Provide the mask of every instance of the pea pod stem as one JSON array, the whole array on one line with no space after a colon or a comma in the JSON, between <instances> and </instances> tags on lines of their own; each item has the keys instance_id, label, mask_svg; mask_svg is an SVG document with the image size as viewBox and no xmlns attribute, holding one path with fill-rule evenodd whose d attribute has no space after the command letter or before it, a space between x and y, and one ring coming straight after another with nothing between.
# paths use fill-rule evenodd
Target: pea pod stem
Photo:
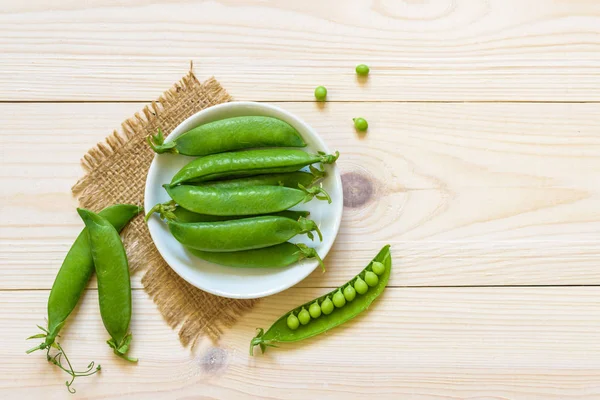
<instances>
[{"instance_id":1,"label":"pea pod stem","mask_svg":"<svg viewBox=\"0 0 600 400\"><path fill-rule=\"evenodd\" d=\"M326 271L326 269L323 261L314 248L311 248L303 244L300 243L296 244L298 251L295 253L301 255L301 259L308 258L315 258L319 263L322 269L322 273Z\"/></svg>"},{"instance_id":2,"label":"pea pod stem","mask_svg":"<svg viewBox=\"0 0 600 400\"><path fill-rule=\"evenodd\" d=\"M152 150L159 154L167 153L172 153L176 154L179 152L176 148L177 143L174 141L164 144L164 134L161 128L158 128L158 131L156 135L151 135L145 138Z\"/></svg>"},{"instance_id":3,"label":"pea pod stem","mask_svg":"<svg viewBox=\"0 0 600 400\"><path fill-rule=\"evenodd\" d=\"M318 151L317 154L321 157L321 161L319 161L323 164L332 164L336 162L340 155L339 151L337 151L333 154L326 154L328 153L322 151Z\"/></svg>"},{"instance_id":4,"label":"pea pod stem","mask_svg":"<svg viewBox=\"0 0 600 400\"><path fill-rule=\"evenodd\" d=\"M145 222L148 222L149 218L155 213L158 213L161 219L176 220L178 219L174 213L177 207L176 202L172 200L167 202L157 204L150 209L144 218Z\"/></svg>"},{"instance_id":5,"label":"pea pod stem","mask_svg":"<svg viewBox=\"0 0 600 400\"><path fill-rule=\"evenodd\" d=\"M123 339L121 343L117 343L114 338L109 339L106 343L113 349L114 354L130 362L137 363L139 359L128 356L127 353L129 349L132 340L132 336L129 332Z\"/></svg>"},{"instance_id":6,"label":"pea pod stem","mask_svg":"<svg viewBox=\"0 0 600 400\"><path fill-rule=\"evenodd\" d=\"M307 188L301 184L297 186L307 194L306 198L304 200L304 204L315 198L319 200L327 200L330 205L332 202L331 198L327 192L321 187L317 187Z\"/></svg>"},{"instance_id":7,"label":"pea pod stem","mask_svg":"<svg viewBox=\"0 0 600 400\"><path fill-rule=\"evenodd\" d=\"M312 240L314 240L314 234L313 236L312 230L316 231L318 235L320 241L323 241L323 237L321 232L318 226L314 221L313 221L303 217L299 218L298 222L302 228L303 233L306 233L308 237Z\"/></svg>"},{"instance_id":8,"label":"pea pod stem","mask_svg":"<svg viewBox=\"0 0 600 400\"><path fill-rule=\"evenodd\" d=\"M314 177L312 184L319 180L324 178L328 175L327 174L322 165L320 169L314 166L315 165L310 165L309 167L309 171L311 172ZM339 157L339 152L338 155Z\"/></svg>"},{"instance_id":9,"label":"pea pod stem","mask_svg":"<svg viewBox=\"0 0 600 400\"><path fill-rule=\"evenodd\" d=\"M266 352L266 347L272 347L276 348L280 346L273 344L271 340L263 340L262 338L264 335L264 329L262 328L257 328L257 335L251 340L250 349L250 356L254 355L253 351L254 347L258 345L260 348L262 353Z\"/></svg>"}]
</instances>

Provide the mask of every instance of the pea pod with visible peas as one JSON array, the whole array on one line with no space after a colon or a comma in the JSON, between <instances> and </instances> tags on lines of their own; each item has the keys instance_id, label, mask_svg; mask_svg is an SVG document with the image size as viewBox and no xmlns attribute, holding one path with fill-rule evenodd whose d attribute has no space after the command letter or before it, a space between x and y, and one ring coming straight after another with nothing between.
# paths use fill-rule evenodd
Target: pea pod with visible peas
<instances>
[{"instance_id":1,"label":"pea pod with visible peas","mask_svg":"<svg viewBox=\"0 0 600 400\"><path fill-rule=\"evenodd\" d=\"M165 184L168 194L179 206L196 213L202 214L224 216L235 216L269 214L286 210L302 202L308 202L314 197L320 200L326 200L331 204L331 197L320 187L306 188L302 186L296 189L280 186L255 186L224 188L209 186L179 185L172 188ZM156 212L162 204L157 204L149 213Z\"/></svg>"},{"instance_id":2,"label":"pea pod with visible peas","mask_svg":"<svg viewBox=\"0 0 600 400\"><path fill-rule=\"evenodd\" d=\"M190 156L202 156L236 150L264 147L305 147L306 144L295 128L287 123L276 118L261 116L243 116L224 119L204 124L184 133L169 143L164 143L164 136L160 128L158 134L147 138L150 147L157 153L177 153Z\"/></svg>"},{"instance_id":3,"label":"pea pod with visible peas","mask_svg":"<svg viewBox=\"0 0 600 400\"><path fill-rule=\"evenodd\" d=\"M294 244L286 242L268 247L243 251L227 252L210 252L193 249L187 249L194 255L204 260L217 264L234 267L245 268L275 268L288 266L301 260L314 258L318 261L325 273L325 267L322 260L319 256L315 249L309 247L303 244Z\"/></svg>"},{"instance_id":4,"label":"pea pod with visible peas","mask_svg":"<svg viewBox=\"0 0 600 400\"><path fill-rule=\"evenodd\" d=\"M296 221L288 218L276 216L262 216L223 221L211 222L185 223L174 220L167 212L165 218L169 229L174 238L187 247L210 252L227 252L257 249L272 246L283 243L297 235L306 233L309 238L314 239L312 231L316 231L322 241L322 234L315 222L301 217Z\"/></svg>"},{"instance_id":5,"label":"pea pod with visible peas","mask_svg":"<svg viewBox=\"0 0 600 400\"><path fill-rule=\"evenodd\" d=\"M170 186L172 187L182 183L190 182L197 183L226 178L278 173L295 172L306 166L317 163L330 164L334 163L340 155L337 151L334 155L328 155L322 152L311 154L295 149L259 149L211 155L194 160L183 167L172 179Z\"/></svg>"},{"instance_id":6,"label":"pea pod with visible peas","mask_svg":"<svg viewBox=\"0 0 600 400\"><path fill-rule=\"evenodd\" d=\"M276 344L282 342L293 342L305 339L327 331L353 318L368 308L371 304L384 290L389 279L392 263L389 245L386 245L377 255L368 266L355 277L340 287L314 300L308 302L286 313L275 322L266 332L262 329L257 329L257 336L252 339L250 345L250 355L253 355L253 348L258 345L264 354L266 347L277 347ZM346 297L346 288L353 286L355 282L362 279L368 272L378 276L378 282L372 287L367 287L367 292L361 293L357 290L360 295L353 297L348 290L350 296ZM312 319L307 324L298 324L294 319L298 320L297 316L304 309L308 309ZM318 311L317 306L321 309L322 313ZM383 271L379 264L384 266Z\"/></svg>"},{"instance_id":7,"label":"pea pod with visible peas","mask_svg":"<svg viewBox=\"0 0 600 400\"><path fill-rule=\"evenodd\" d=\"M127 355L132 338L129 328L132 308L130 276L127 256L118 232L104 217L85 209L77 209L88 230L90 246L98 283L98 293L101 317L104 325L111 337L107 342L117 356L132 362L137 362L137 359L132 358Z\"/></svg>"},{"instance_id":8,"label":"pea pod with visible peas","mask_svg":"<svg viewBox=\"0 0 600 400\"><path fill-rule=\"evenodd\" d=\"M37 325L44 333L32 336L28 339L35 339L40 338L45 339L43 343L27 351L28 354L34 351L47 349L49 353L51 347L55 347L60 352L52 358L48 352L47 359L73 377L66 385L71 393L75 391L71 386L76 376L91 375L101 368L98 364L95 370L93 362L89 364L87 371L77 372L72 369L69 361L61 346L55 341L66 320L76 306L94 270L94 264L91 252L87 227L84 228L75 241L66 256L56 277L49 296L47 309L48 315L48 322L47 329ZM117 204L104 209L98 214L105 218L114 226L117 231L121 231L128 223L132 219L143 210L138 206L126 204ZM62 356L67 361L68 369L61 364Z\"/></svg>"}]
</instances>

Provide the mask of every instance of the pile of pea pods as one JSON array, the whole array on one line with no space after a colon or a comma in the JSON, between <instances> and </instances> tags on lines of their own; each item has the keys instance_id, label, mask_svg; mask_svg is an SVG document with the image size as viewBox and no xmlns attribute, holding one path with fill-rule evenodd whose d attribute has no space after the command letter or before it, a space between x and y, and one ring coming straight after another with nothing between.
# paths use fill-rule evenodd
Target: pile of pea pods
<instances>
[{"instance_id":1,"label":"pile of pea pods","mask_svg":"<svg viewBox=\"0 0 600 400\"><path fill-rule=\"evenodd\" d=\"M326 176L323 164L332 164L338 159L339 152L332 155L321 152L312 154L301 149L306 143L296 129L282 120L264 116L242 116L219 120L201 125L165 144L162 131L147 139L149 144L156 153L171 153L199 157L182 167L164 187L170 198L169 202L155 205L146 215L146 220L156 213L165 221L173 237L189 250L191 254L207 261L225 266L255 268L274 268L287 266L306 258L316 258L324 270L323 263L316 250L307 245L288 242L297 235L305 234L311 239L324 240L317 224L310 219L307 211L289 209L314 199L331 202L331 198L323 188L313 185Z\"/></svg>"}]
</instances>

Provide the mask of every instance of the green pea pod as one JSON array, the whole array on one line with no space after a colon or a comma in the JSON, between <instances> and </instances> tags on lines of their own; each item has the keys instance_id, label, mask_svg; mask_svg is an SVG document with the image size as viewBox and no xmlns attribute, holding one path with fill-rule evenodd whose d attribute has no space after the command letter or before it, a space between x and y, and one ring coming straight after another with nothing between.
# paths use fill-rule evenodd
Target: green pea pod
<instances>
[{"instance_id":1,"label":"green pea pod","mask_svg":"<svg viewBox=\"0 0 600 400\"><path fill-rule=\"evenodd\" d=\"M77 208L78 212L88 229L91 250L98 282L98 291L100 311L104 326L111 337L107 342L117 356L136 363L137 359L128 357L127 353L132 339L129 329L132 308L130 276L127 256L119 234L109 221L97 214L85 209Z\"/></svg>"},{"instance_id":2,"label":"green pea pod","mask_svg":"<svg viewBox=\"0 0 600 400\"><path fill-rule=\"evenodd\" d=\"M289 315L297 314L304 308L309 309L315 302L319 305L331 298L341 289L351 284L354 280L370 271L372 266L372 262L357 275L344 285L314 300L308 302L286 313L275 322L266 332L262 329L257 329L257 336L250 341L250 355L253 355L253 348L258 345L264 354L266 347L277 347L276 344L282 342L293 342L309 338L329 330L353 318L367 309L371 304L384 290L389 279L392 263L389 245L385 245L373 260L382 263L385 267L385 271L381 275L376 286L372 287L363 295L358 295L351 301L344 304L339 308L332 309L331 313L324 313L315 319L310 320L306 325L288 325L287 319Z\"/></svg>"},{"instance_id":3,"label":"green pea pod","mask_svg":"<svg viewBox=\"0 0 600 400\"><path fill-rule=\"evenodd\" d=\"M241 187L266 185L273 186L283 186L291 188L298 188L298 185L309 187L321 179L327 176L326 172L311 165L309 166L310 172L297 171L288 173L270 174L259 175L233 179L213 182L198 183L199 186L208 186L220 188L237 188Z\"/></svg>"},{"instance_id":4,"label":"green pea pod","mask_svg":"<svg viewBox=\"0 0 600 400\"><path fill-rule=\"evenodd\" d=\"M153 213L158 213L162 219L167 218L181 222L213 222L247 218L247 216L220 216L201 214L190 211L178 205L173 201L171 201L154 206L146 216L147 221L152 214ZM311 213L307 211L286 210L274 213L268 214L266 216L278 216L292 219L297 221L302 217L307 218Z\"/></svg>"},{"instance_id":5,"label":"green pea pod","mask_svg":"<svg viewBox=\"0 0 600 400\"><path fill-rule=\"evenodd\" d=\"M91 252L87 228L84 228L73 244L63 262L52 287L48 302L48 328L39 327L44 333L31 336L27 339L45 339L43 343L38 346L27 351L29 353L38 350L47 350L47 360L69 374L71 378L66 384L69 393L76 393L72 385L76 377L93 375L101 369L100 365L96 366L94 362L89 363L87 369L82 371L75 371L64 350L56 339L66 320L77 304L94 270L94 264ZM118 204L106 208L99 213L105 218L119 231L123 229L132 218L139 214L142 209L136 206L127 204ZM53 347L58 352L51 357L50 351Z\"/></svg>"},{"instance_id":6,"label":"green pea pod","mask_svg":"<svg viewBox=\"0 0 600 400\"><path fill-rule=\"evenodd\" d=\"M48 333L44 335L45 340L42 344L28 351L28 353L41 349L45 349L52 345L67 319L77 304L94 270L94 265L91 252L87 228L84 228L75 241L66 256L56 277L49 296L48 305L48 328L43 330ZM142 209L138 206L126 204L117 204L106 208L98 214L107 219L117 231L121 231L133 217L139 214Z\"/></svg>"},{"instance_id":7,"label":"green pea pod","mask_svg":"<svg viewBox=\"0 0 600 400\"><path fill-rule=\"evenodd\" d=\"M315 249L309 247L303 244L294 244L286 242L277 245L264 248L243 251L229 252L209 252L193 249L188 249L192 254L206 261L222 265L241 268L273 268L284 267L295 263L303 259L307 259L316 258L325 273L325 267L322 260L319 256Z\"/></svg>"},{"instance_id":8,"label":"green pea pod","mask_svg":"<svg viewBox=\"0 0 600 400\"><path fill-rule=\"evenodd\" d=\"M311 154L295 149L260 149L216 154L199 158L185 165L173 178L170 185L172 187L182 183L190 182L197 183L226 178L241 177L264 174L295 172L306 166L317 163L332 164L338 159L339 153L328 155L322 152Z\"/></svg>"},{"instance_id":9,"label":"green pea pod","mask_svg":"<svg viewBox=\"0 0 600 400\"><path fill-rule=\"evenodd\" d=\"M210 186L179 185L171 188L165 185L168 194L177 204L186 209L201 214L224 216L260 215L284 211L302 202L309 202L313 197L331 202L329 195L321 187L306 188L302 186L298 189L279 186L253 186L222 188Z\"/></svg>"},{"instance_id":10,"label":"green pea pod","mask_svg":"<svg viewBox=\"0 0 600 400\"><path fill-rule=\"evenodd\" d=\"M204 124L184 133L169 143L164 143L164 136L160 128L157 135L147 138L148 143L155 152L160 153L171 152L191 156L202 156L236 150L264 147L303 147L307 145L295 128L283 121L275 118L262 116L241 116L216 121Z\"/></svg>"},{"instance_id":11,"label":"green pea pod","mask_svg":"<svg viewBox=\"0 0 600 400\"><path fill-rule=\"evenodd\" d=\"M317 232L322 241L322 236L315 222L301 217L297 222L288 218L273 216L262 216L233 220L213 222L184 223L166 218L169 229L174 238L187 247L209 252L226 252L248 250L267 247L282 243L297 235L306 233L312 240L313 236L312 230Z\"/></svg>"}]
</instances>

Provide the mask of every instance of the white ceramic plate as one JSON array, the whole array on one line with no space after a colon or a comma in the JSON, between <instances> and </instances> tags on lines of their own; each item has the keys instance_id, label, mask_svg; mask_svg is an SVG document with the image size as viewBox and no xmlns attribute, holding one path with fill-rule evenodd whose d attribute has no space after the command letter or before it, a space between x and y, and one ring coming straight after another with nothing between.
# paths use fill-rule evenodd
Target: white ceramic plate
<instances>
[{"instance_id":1,"label":"white ceramic plate","mask_svg":"<svg viewBox=\"0 0 600 400\"><path fill-rule=\"evenodd\" d=\"M305 260L284 268L260 269L227 267L210 263L193 256L177 241L171 235L166 224L155 215L147 222L153 240L161 255L176 273L191 284L201 289L219 296L247 299L263 297L280 292L298 283L312 272L318 265L317 260ZM183 133L201 124L230 117L243 116L269 116L281 119L296 128L308 145L304 150L309 152L324 151L330 154L330 150L314 130L302 120L281 108L266 104L249 102L231 102L206 109L190 117L177 127L164 142L170 142ZM339 230L343 207L343 196L341 180L338 168L334 165L325 166L328 176L319 183L331 196L332 204L314 199L308 203L298 205L294 209L308 210L311 214L309 218L316 222L323 234L324 240L312 242L303 234L290 241L304 243L316 248L319 255L323 258L327 255ZM162 185L170 182L174 174L194 158L171 154L161 154L155 156L148 173L145 191L145 209L148 210L156 204L170 200Z\"/></svg>"}]
</instances>

